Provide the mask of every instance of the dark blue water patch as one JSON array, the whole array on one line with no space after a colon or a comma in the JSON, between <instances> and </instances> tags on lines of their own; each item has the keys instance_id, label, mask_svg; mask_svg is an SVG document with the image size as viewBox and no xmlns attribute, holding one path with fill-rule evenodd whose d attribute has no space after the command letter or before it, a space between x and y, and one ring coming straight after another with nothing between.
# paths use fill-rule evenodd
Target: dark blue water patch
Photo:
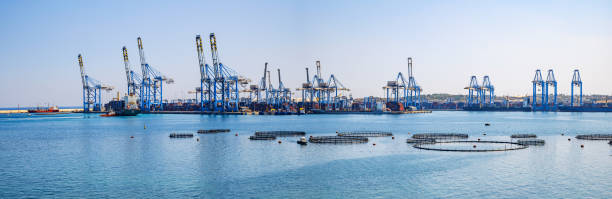
<instances>
[{"instance_id":1,"label":"dark blue water patch","mask_svg":"<svg viewBox=\"0 0 612 199\"><path fill-rule=\"evenodd\" d=\"M400 198L410 196L436 197L435 192L431 192L421 186L431 176L439 172L453 170L473 163L475 159L486 158L491 155L481 156L457 157L438 155L396 155L379 157L342 160L335 160L327 163L304 167L281 172L272 173L252 178L234 180L221 183L214 183L213 188L199 196L208 196L212 195L216 198L284 198L298 196L309 198L366 198L385 197ZM444 164L450 161L458 164Z\"/></svg>"}]
</instances>

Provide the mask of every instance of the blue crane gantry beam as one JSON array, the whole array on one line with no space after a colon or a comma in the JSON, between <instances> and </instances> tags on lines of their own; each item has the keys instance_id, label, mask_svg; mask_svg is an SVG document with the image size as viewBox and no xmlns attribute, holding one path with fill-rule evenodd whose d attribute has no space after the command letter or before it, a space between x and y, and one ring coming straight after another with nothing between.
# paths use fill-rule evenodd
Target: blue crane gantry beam
<instances>
[{"instance_id":1,"label":"blue crane gantry beam","mask_svg":"<svg viewBox=\"0 0 612 199\"><path fill-rule=\"evenodd\" d=\"M101 95L102 90L109 91L113 89L111 86L103 85L101 82L90 77L85 73L82 55L80 53L78 56L78 62L82 81L83 89L83 112L90 112L92 108L94 112L95 111L101 111L102 104Z\"/></svg>"},{"instance_id":2,"label":"blue crane gantry beam","mask_svg":"<svg viewBox=\"0 0 612 199\"><path fill-rule=\"evenodd\" d=\"M579 87L579 106L581 106L583 105L582 98L582 83L580 73L578 69L575 69L573 73L573 75L571 85L571 89L570 106L573 107L574 105L574 89L575 87Z\"/></svg>"}]
</instances>

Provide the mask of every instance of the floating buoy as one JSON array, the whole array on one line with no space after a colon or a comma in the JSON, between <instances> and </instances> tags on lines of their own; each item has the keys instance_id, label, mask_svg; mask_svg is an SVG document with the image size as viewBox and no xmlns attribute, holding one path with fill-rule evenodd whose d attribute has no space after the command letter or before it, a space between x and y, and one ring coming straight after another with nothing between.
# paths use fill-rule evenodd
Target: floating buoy
<instances>
[{"instance_id":1,"label":"floating buoy","mask_svg":"<svg viewBox=\"0 0 612 199\"><path fill-rule=\"evenodd\" d=\"M482 134L485 136L488 134L484 133Z\"/></svg>"},{"instance_id":2,"label":"floating buoy","mask_svg":"<svg viewBox=\"0 0 612 199\"><path fill-rule=\"evenodd\" d=\"M584 148L584 145L582 143L580 147L583 148Z\"/></svg>"},{"instance_id":3,"label":"floating buoy","mask_svg":"<svg viewBox=\"0 0 612 199\"><path fill-rule=\"evenodd\" d=\"M570 137L569 139L568 137L568 141L571 141Z\"/></svg>"},{"instance_id":4,"label":"floating buoy","mask_svg":"<svg viewBox=\"0 0 612 199\"><path fill-rule=\"evenodd\" d=\"M376 143L373 143L373 146L376 146Z\"/></svg>"},{"instance_id":5,"label":"floating buoy","mask_svg":"<svg viewBox=\"0 0 612 199\"><path fill-rule=\"evenodd\" d=\"M482 139L478 138L477 141L480 141Z\"/></svg>"},{"instance_id":6,"label":"floating buoy","mask_svg":"<svg viewBox=\"0 0 612 199\"><path fill-rule=\"evenodd\" d=\"M134 136L130 136L130 138L134 138Z\"/></svg>"},{"instance_id":7,"label":"floating buoy","mask_svg":"<svg viewBox=\"0 0 612 199\"><path fill-rule=\"evenodd\" d=\"M280 144L283 142L280 140L277 142Z\"/></svg>"},{"instance_id":8,"label":"floating buoy","mask_svg":"<svg viewBox=\"0 0 612 199\"><path fill-rule=\"evenodd\" d=\"M238 133L236 133L235 136L238 136Z\"/></svg>"},{"instance_id":9,"label":"floating buoy","mask_svg":"<svg viewBox=\"0 0 612 199\"><path fill-rule=\"evenodd\" d=\"M562 136L564 136L564 133L561 133Z\"/></svg>"},{"instance_id":10,"label":"floating buoy","mask_svg":"<svg viewBox=\"0 0 612 199\"><path fill-rule=\"evenodd\" d=\"M393 137L392 135L392 139L395 139L394 135Z\"/></svg>"},{"instance_id":11,"label":"floating buoy","mask_svg":"<svg viewBox=\"0 0 612 199\"><path fill-rule=\"evenodd\" d=\"M474 145L473 144L473 148L476 148L478 146Z\"/></svg>"}]
</instances>

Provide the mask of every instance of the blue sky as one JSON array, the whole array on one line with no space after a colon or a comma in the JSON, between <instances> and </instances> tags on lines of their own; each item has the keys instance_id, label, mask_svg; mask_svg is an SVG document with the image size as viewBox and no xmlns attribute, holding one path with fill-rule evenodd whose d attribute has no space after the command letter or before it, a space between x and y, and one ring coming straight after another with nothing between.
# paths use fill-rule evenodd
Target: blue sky
<instances>
[{"instance_id":1,"label":"blue sky","mask_svg":"<svg viewBox=\"0 0 612 199\"><path fill-rule=\"evenodd\" d=\"M536 69L555 69L560 93L568 93L573 69L581 69L585 94L611 94L612 54L612 1L451 1L168 1L1 1L0 6L0 107L26 106L49 103L60 105L79 105L81 101L81 83L76 56L83 53L87 74L111 85L123 93L126 89L121 47L127 46L133 66L139 66L135 38L142 36L147 60L154 67L176 80L165 88L165 98L186 98L192 96L186 92L198 86L199 76L194 38L196 34L207 35L213 31L217 36L221 62L256 82L261 76L264 62L269 62L273 71L280 67L285 87L297 88L305 80L304 67L313 67L316 60L321 60L324 75L333 74L352 91L353 96L383 96L382 86L399 72L406 72L406 57L414 57L414 71L417 82L424 88L424 93L444 93L463 94L471 75L489 75L498 95L525 95L531 91L531 80ZM205 52L210 63L210 53L207 46ZM105 93L107 99L116 94Z\"/></svg>"}]
</instances>

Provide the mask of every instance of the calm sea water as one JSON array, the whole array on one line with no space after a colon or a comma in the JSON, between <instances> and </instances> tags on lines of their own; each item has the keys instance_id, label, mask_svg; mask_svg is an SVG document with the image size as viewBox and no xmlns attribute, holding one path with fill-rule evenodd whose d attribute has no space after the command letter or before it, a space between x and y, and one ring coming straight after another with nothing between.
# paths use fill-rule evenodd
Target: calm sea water
<instances>
[{"instance_id":1,"label":"calm sea water","mask_svg":"<svg viewBox=\"0 0 612 199\"><path fill-rule=\"evenodd\" d=\"M573 135L587 133L612 133L612 113L580 113L442 112L427 114L401 115L318 115L296 116L219 116L197 115L142 115L135 117L101 118L94 114L71 114L51 116L0 115L0 198L74 198L183 198L188 197L211 198L497 198L612 198L612 147L605 142L576 140ZM414 149L404 141L412 133L435 133L470 133L470 139L497 140L510 141L509 135L517 133L534 133L546 141L545 145L514 151L481 153L437 152ZM282 144L272 141L250 141L247 137L260 130L302 130L311 135L333 135L336 131L375 130L391 131L396 135L394 140L388 137L372 138L368 144L351 144L335 145L321 144L297 145L295 137L281 138ZM232 133L195 136L201 139L169 139L168 134L188 132L209 128L230 128ZM485 121L492 124L484 127Z\"/></svg>"}]
</instances>

